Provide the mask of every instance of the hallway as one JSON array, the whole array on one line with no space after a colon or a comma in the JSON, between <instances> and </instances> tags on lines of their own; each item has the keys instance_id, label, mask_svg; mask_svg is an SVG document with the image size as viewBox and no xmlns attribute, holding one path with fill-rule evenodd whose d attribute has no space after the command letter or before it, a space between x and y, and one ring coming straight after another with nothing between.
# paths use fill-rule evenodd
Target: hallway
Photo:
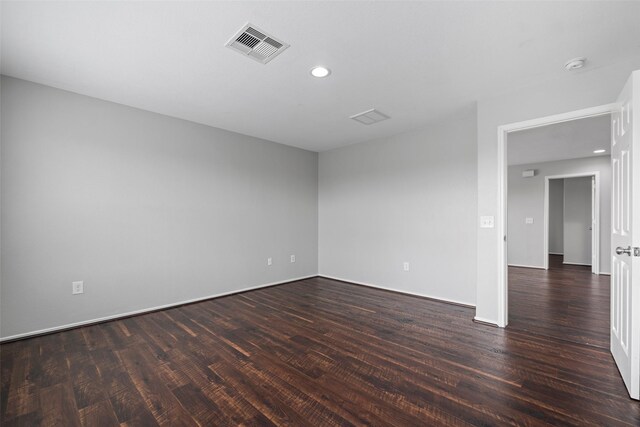
<instances>
[{"instance_id":1,"label":"hallway","mask_svg":"<svg viewBox=\"0 0 640 427\"><path fill-rule=\"evenodd\" d=\"M603 348L609 348L610 300L610 275L593 275L589 266L563 265L561 255L549 255L549 270L513 267L509 267L509 329L526 331L532 333Z\"/></svg>"}]
</instances>

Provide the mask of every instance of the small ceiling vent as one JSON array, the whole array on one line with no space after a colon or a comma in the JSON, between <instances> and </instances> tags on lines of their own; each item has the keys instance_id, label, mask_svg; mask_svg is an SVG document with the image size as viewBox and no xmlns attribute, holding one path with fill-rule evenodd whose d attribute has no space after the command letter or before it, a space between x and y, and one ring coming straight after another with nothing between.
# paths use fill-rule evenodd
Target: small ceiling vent
<instances>
[{"instance_id":1,"label":"small ceiling vent","mask_svg":"<svg viewBox=\"0 0 640 427\"><path fill-rule=\"evenodd\" d=\"M349 117L352 119L363 124L368 125L372 124L377 123L390 118L391 117L375 109L371 109Z\"/></svg>"},{"instance_id":2,"label":"small ceiling vent","mask_svg":"<svg viewBox=\"0 0 640 427\"><path fill-rule=\"evenodd\" d=\"M226 44L226 46L243 54L261 63L266 64L277 56L283 51L289 47L289 45L259 29L255 26L248 23L235 34Z\"/></svg>"}]
</instances>

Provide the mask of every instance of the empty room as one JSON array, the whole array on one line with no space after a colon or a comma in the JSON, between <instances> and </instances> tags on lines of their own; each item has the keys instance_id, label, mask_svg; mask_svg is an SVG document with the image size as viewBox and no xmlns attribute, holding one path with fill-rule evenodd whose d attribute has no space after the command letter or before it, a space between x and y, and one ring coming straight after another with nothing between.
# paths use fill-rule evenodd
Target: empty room
<instances>
[{"instance_id":1,"label":"empty room","mask_svg":"<svg viewBox=\"0 0 640 427\"><path fill-rule=\"evenodd\" d=\"M0 2L0 422L1 426L640 426L640 38L640 1L119 1L4 1Z\"/></svg>"}]
</instances>

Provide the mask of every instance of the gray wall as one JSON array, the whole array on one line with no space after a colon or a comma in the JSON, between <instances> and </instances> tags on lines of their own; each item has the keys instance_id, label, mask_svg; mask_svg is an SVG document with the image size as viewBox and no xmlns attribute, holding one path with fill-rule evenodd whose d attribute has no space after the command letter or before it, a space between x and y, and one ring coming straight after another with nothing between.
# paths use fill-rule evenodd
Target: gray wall
<instances>
[{"instance_id":1,"label":"gray wall","mask_svg":"<svg viewBox=\"0 0 640 427\"><path fill-rule=\"evenodd\" d=\"M544 262L544 193L545 177L550 176L600 171L600 268L602 273L610 273L611 193L611 168L609 155L595 157L533 164L510 166L508 172L508 260L509 264L543 268ZM529 178L522 178L522 171L527 169L536 169L536 176ZM534 224L525 224L525 217L530 217L534 219ZM565 232L564 239L565 248L567 244L567 236ZM565 180L565 194L567 190L567 180ZM565 230L567 226L565 221Z\"/></svg>"},{"instance_id":2,"label":"gray wall","mask_svg":"<svg viewBox=\"0 0 640 427\"><path fill-rule=\"evenodd\" d=\"M549 246L548 245L549 253L554 254L562 255L564 248L563 238L564 234L564 179L555 179L549 181L549 234L548 238Z\"/></svg>"},{"instance_id":3,"label":"gray wall","mask_svg":"<svg viewBox=\"0 0 640 427\"><path fill-rule=\"evenodd\" d=\"M592 233L590 230L592 219L591 211L592 207L592 181L591 177L583 177L579 178L565 179L564 224L564 240L565 244L564 263L573 264L592 265ZM601 230L601 235L605 233L610 235L610 224L606 230ZM610 260L610 252L600 254ZM611 204L605 207L610 212ZM604 249L605 245L600 245ZM610 266L607 272L610 272Z\"/></svg>"},{"instance_id":4,"label":"gray wall","mask_svg":"<svg viewBox=\"0 0 640 427\"><path fill-rule=\"evenodd\" d=\"M428 296L471 304L475 304L476 250L475 216L476 190L476 121L475 108L469 108L447 121L435 124L425 129L365 143L322 152L319 159L319 273L323 275ZM410 272L403 271L403 262L410 262Z\"/></svg>"},{"instance_id":5,"label":"gray wall","mask_svg":"<svg viewBox=\"0 0 640 427\"><path fill-rule=\"evenodd\" d=\"M610 66L602 67L592 64L585 70L565 74L562 78L547 80L543 82L481 99L478 103L478 141L477 154L478 216L494 216L497 225L501 220L502 212L498 212L500 192L498 168L498 143L497 132L498 126L606 104L614 102L632 71L640 69L640 55L620 59ZM500 303L499 276L505 273L498 268L498 251L504 237L498 233L498 228L477 228L478 243L477 297L476 317L481 320L501 324Z\"/></svg>"},{"instance_id":6,"label":"gray wall","mask_svg":"<svg viewBox=\"0 0 640 427\"><path fill-rule=\"evenodd\" d=\"M4 337L213 295L317 273L317 154L11 78L2 77L1 184L1 333ZM72 296L71 281L84 280L85 294ZM289 254L296 254L296 263L289 263ZM266 266L267 257L273 257L273 267Z\"/></svg>"}]
</instances>

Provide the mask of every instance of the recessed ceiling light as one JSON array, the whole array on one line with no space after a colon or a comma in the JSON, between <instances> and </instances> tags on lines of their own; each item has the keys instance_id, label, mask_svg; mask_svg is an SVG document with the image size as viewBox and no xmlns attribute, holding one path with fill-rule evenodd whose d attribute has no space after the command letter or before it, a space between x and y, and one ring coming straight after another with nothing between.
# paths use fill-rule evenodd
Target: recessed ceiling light
<instances>
[{"instance_id":1,"label":"recessed ceiling light","mask_svg":"<svg viewBox=\"0 0 640 427\"><path fill-rule=\"evenodd\" d=\"M594 150L593 153L598 154L603 153L607 150L603 149L596 149L598 150Z\"/></svg>"},{"instance_id":2,"label":"recessed ceiling light","mask_svg":"<svg viewBox=\"0 0 640 427\"><path fill-rule=\"evenodd\" d=\"M321 78L326 77L331 74L331 72L328 68L320 66L318 66L311 69L311 74L315 77Z\"/></svg>"},{"instance_id":3,"label":"recessed ceiling light","mask_svg":"<svg viewBox=\"0 0 640 427\"><path fill-rule=\"evenodd\" d=\"M586 57L578 57L570 60L565 63L565 69L569 71L576 70L584 67L586 61Z\"/></svg>"}]
</instances>

